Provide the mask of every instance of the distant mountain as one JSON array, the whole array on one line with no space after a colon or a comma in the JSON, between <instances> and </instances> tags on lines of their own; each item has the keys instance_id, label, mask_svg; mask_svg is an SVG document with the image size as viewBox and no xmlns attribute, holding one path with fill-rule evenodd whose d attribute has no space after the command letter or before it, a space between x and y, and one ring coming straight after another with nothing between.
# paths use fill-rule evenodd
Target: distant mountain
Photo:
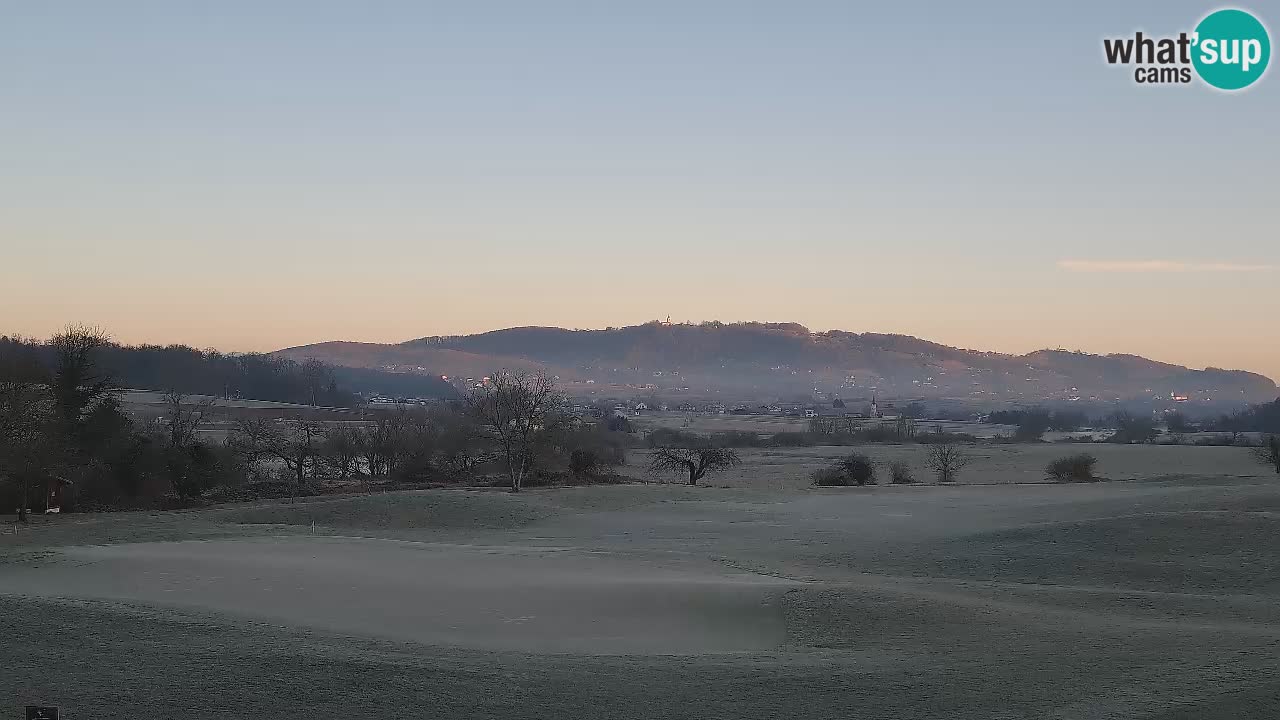
<instances>
[{"instance_id":1,"label":"distant mountain","mask_svg":"<svg viewBox=\"0 0 1280 720\"><path fill-rule=\"evenodd\" d=\"M428 337L397 344L330 342L280 350L274 354L296 360L315 358L334 365L474 378L501 367L545 370L557 374L572 392L577 385L624 386L631 392L651 390L700 396L721 395L729 399L811 397L815 394L846 397L868 396L961 399L1000 402L1064 401L1109 402L1140 399L1185 397L1191 402L1230 405L1274 400L1278 391L1274 381L1256 373L1217 369L1194 370L1130 355L1096 355L1058 350L1041 350L1020 356L955 348L908 336L837 331L813 332L798 324L734 323L673 324L653 322L642 325L601 330L572 330L550 327L520 327L466 336Z\"/></svg>"}]
</instances>

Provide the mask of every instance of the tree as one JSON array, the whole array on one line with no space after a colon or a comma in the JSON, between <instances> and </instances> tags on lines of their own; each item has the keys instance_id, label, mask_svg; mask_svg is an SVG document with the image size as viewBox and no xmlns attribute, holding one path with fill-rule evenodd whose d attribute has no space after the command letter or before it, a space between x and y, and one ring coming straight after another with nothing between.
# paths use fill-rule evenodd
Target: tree
<instances>
[{"instance_id":1,"label":"tree","mask_svg":"<svg viewBox=\"0 0 1280 720\"><path fill-rule=\"evenodd\" d=\"M198 440L184 447L165 449L170 482L174 491L180 498L189 499L198 497L207 490L231 479L236 470L235 464L227 462L226 453L222 448L214 448Z\"/></svg>"},{"instance_id":2,"label":"tree","mask_svg":"<svg viewBox=\"0 0 1280 720\"><path fill-rule=\"evenodd\" d=\"M569 471L576 478L580 479L597 473L602 465L601 459L594 450L586 449L576 449L571 452L569 460Z\"/></svg>"},{"instance_id":3,"label":"tree","mask_svg":"<svg viewBox=\"0 0 1280 720\"><path fill-rule=\"evenodd\" d=\"M1120 410L1112 414L1111 421L1116 430L1114 435L1110 438L1110 442L1131 444L1136 443L1148 443L1154 440L1159 432L1154 421L1150 416L1139 416L1124 410Z\"/></svg>"},{"instance_id":4,"label":"tree","mask_svg":"<svg viewBox=\"0 0 1280 720\"><path fill-rule=\"evenodd\" d=\"M495 373L479 387L473 389L467 398L467 404L471 411L496 437L507 468L512 492L520 492L526 474L530 468L536 445L556 429L570 421L560 410L564 401L555 391L554 381L544 374L502 370Z\"/></svg>"},{"instance_id":5,"label":"tree","mask_svg":"<svg viewBox=\"0 0 1280 720\"><path fill-rule=\"evenodd\" d=\"M211 398L189 404L186 395L174 389L165 394L164 399L167 412L163 419L164 435L164 457L171 485L180 498L196 498L220 479L221 471L218 455L196 439L196 431L214 402Z\"/></svg>"},{"instance_id":6,"label":"tree","mask_svg":"<svg viewBox=\"0 0 1280 720\"><path fill-rule=\"evenodd\" d=\"M372 479L389 475L391 469L395 464L397 453L396 437L398 433L396 417L386 412L376 412L371 419L360 431L359 450L368 474Z\"/></svg>"},{"instance_id":7,"label":"tree","mask_svg":"<svg viewBox=\"0 0 1280 720\"><path fill-rule=\"evenodd\" d=\"M1254 448L1254 453L1258 460L1273 467L1276 473L1280 475L1280 436L1274 435L1262 437L1261 443L1258 447Z\"/></svg>"},{"instance_id":8,"label":"tree","mask_svg":"<svg viewBox=\"0 0 1280 720\"><path fill-rule=\"evenodd\" d=\"M4 377L0 377L0 485L10 485L15 489L19 520L25 522L35 488L39 482L47 477L56 452L55 419L55 404L46 387L22 376L6 372Z\"/></svg>"},{"instance_id":9,"label":"tree","mask_svg":"<svg viewBox=\"0 0 1280 720\"><path fill-rule=\"evenodd\" d=\"M1088 421L1087 416L1082 411L1064 410L1059 409L1052 412L1051 430L1068 432L1075 431L1086 425Z\"/></svg>"},{"instance_id":10,"label":"tree","mask_svg":"<svg viewBox=\"0 0 1280 720\"><path fill-rule=\"evenodd\" d=\"M106 502L117 498L122 490L132 496L142 486L144 477L153 476L155 454L144 449L133 430L132 422L111 390L113 384L112 375L104 367L101 357L110 344L107 335L97 328L72 325L51 338L48 343L53 365L50 387L55 409L55 438L57 446L58 483L75 486L77 496Z\"/></svg>"},{"instance_id":11,"label":"tree","mask_svg":"<svg viewBox=\"0 0 1280 720\"><path fill-rule=\"evenodd\" d=\"M182 448L190 446L194 441L196 432L203 420L206 413L215 405L215 401L209 398L188 404L186 395L175 390L169 390L164 396L166 414L163 420L167 446L171 448Z\"/></svg>"},{"instance_id":12,"label":"tree","mask_svg":"<svg viewBox=\"0 0 1280 720\"><path fill-rule=\"evenodd\" d=\"M969 464L971 458L965 449L957 443L946 442L934 444L929 446L926 464L934 473L938 482L943 483L954 482L960 471Z\"/></svg>"},{"instance_id":13,"label":"tree","mask_svg":"<svg viewBox=\"0 0 1280 720\"><path fill-rule=\"evenodd\" d=\"M1196 428L1181 411L1174 410L1166 413L1165 418L1169 432L1180 434L1184 433L1195 432Z\"/></svg>"},{"instance_id":14,"label":"tree","mask_svg":"<svg viewBox=\"0 0 1280 720\"><path fill-rule=\"evenodd\" d=\"M898 438L905 440L915 437L917 430L917 423L915 419L902 414L895 420L894 431Z\"/></svg>"},{"instance_id":15,"label":"tree","mask_svg":"<svg viewBox=\"0 0 1280 720\"><path fill-rule=\"evenodd\" d=\"M56 410L65 434L75 442L82 443L88 440L86 436L89 414L110 394L111 376L101 369L97 362L97 352L109 343L107 335L97 328L87 326L71 325L52 338L49 344L54 349L55 363L51 386Z\"/></svg>"},{"instance_id":16,"label":"tree","mask_svg":"<svg viewBox=\"0 0 1280 720\"><path fill-rule=\"evenodd\" d=\"M251 462L265 458L283 463L295 478L298 487L305 485L308 470L312 471L313 477L320 452L320 444L326 433L326 429L322 423L300 419L273 422L264 418L241 420L232 436L230 444Z\"/></svg>"},{"instance_id":17,"label":"tree","mask_svg":"<svg viewBox=\"0 0 1280 720\"><path fill-rule=\"evenodd\" d=\"M832 407L836 409L844 409L846 406L845 402L840 398L837 397L833 400Z\"/></svg>"},{"instance_id":18,"label":"tree","mask_svg":"<svg viewBox=\"0 0 1280 720\"><path fill-rule=\"evenodd\" d=\"M1033 408L1023 414L1014 435L1015 439L1030 442L1039 442L1044 434L1052 425L1052 415L1047 411L1040 408Z\"/></svg>"},{"instance_id":19,"label":"tree","mask_svg":"<svg viewBox=\"0 0 1280 720\"><path fill-rule=\"evenodd\" d=\"M630 433L634 432L632 424L628 418L622 415L616 414L607 415L603 420L603 424L607 430L613 432Z\"/></svg>"},{"instance_id":20,"label":"tree","mask_svg":"<svg viewBox=\"0 0 1280 720\"><path fill-rule=\"evenodd\" d=\"M309 404L314 407L319 404L319 400L326 392L331 393L336 390L336 382L328 367L318 359L312 358L303 362L301 368L301 374Z\"/></svg>"},{"instance_id":21,"label":"tree","mask_svg":"<svg viewBox=\"0 0 1280 720\"><path fill-rule=\"evenodd\" d=\"M1222 418L1218 425L1222 429L1230 433L1230 445L1239 445L1243 434L1249 430L1250 423L1246 414L1240 413L1233 413Z\"/></svg>"},{"instance_id":22,"label":"tree","mask_svg":"<svg viewBox=\"0 0 1280 720\"><path fill-rule=\"evenodd\" d=\"M435 421L439 429L437 440L437 448L441 461L447 469L456 474L470 473L476 466L492 458L489 446L474 415L445 408L435 413Z\"/></svg>"},{"instance_id":23,"label":"tree","mask_svg":"<svg viewBox=\"0 0 1280 720\"><path fill-rule=\"evenodd\" d=\"M669 447L660 447L654 450L650 458L650 471L655 473L676 472L688 472L688 485L695 485L707 472L723 470L735 466L740 462L736 453L731 449L710 447L691 448Z\"/></svg>"},{"instance_id":24,"label":"tree","mask_svg":"<svg viewBox=\"0 0 1280 720\"><path fill-rule=\"evenodd\" d=\"M391 437L394 448L395 464L389 469L395 477L401 479L421 480L427 478L434 472L436 454L441 431L433 416L419 409L400 408L396 413L396 421L393 426L395 430Z\"/></svg>"},{"instance_id":25,"label":"tree","mask_svg":"<svg viewBox=\"0 0 1280 720\"><path fill-rule=\"evenodd\" d=\"M359 428L347 423L341 423L328 430L321 444L320 453L325 464L342 479L346 480L359 473L358 464L364 449L365 434Z\"/></svg>"},{"instance_id":26,"label":"tree","mask_svg":"<svg viewBox=\"0 0 1280 720\"><path fill-rule=\"evenodd\" d=\"M1241 411L1226 415L1211 423L1211 429L1230 432L1234 443L1238 442L1242 433L1247 432L1260 432L1270 434L1280 433L1280 399L1271 402L1251 406Z\"/></svg>"}]
</instances>

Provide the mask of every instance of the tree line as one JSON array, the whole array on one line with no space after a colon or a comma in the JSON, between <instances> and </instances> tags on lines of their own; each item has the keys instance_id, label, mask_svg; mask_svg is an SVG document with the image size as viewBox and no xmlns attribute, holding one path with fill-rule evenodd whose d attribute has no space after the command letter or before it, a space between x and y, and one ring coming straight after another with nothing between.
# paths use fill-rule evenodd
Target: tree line
<instances>
[{"instance_id":1,"label":"tree line","mask_svg":"<svg viewBox=\"0 0 1280 720\"><path fill-rule=\"evenodd\" d=\"M1206 423L1206 430L1217 432L1253 432L1269 434L1280 434L1280 398L1272 402L1253 405L1237 412L1220 416Z\"/></svg>"},{"instance_id":2,"label":"tree line","mask_svg":"<svg viewBox=\"0 0 1280 720\"><path fill-rule=\"evenodd\" d=\"M500 370L464 399L427 407L367 410L353 420L277 419L255 416L239 418L219 441L204 431L217 400L172 389L164 393L163 416L144 422L126 413L113 389L120 383L105 363L112 345L102 331L72 326L39 346L43 354L24 352L0 354L0 505L16 509L23 520L29 509L138 507L216 497L231 499L264 493L276 496L313 493L326 480L396 482L448 481L468 477L482 469L498 469L516 492L531 481L568 476L581 480L604 476L624 461L628 434L611 430L615 423L588 423L575 416L549 377Z\"/></svg>"},{"instance_id":3,"label":"tree line","mask_svg":"<svg viewBox=\"0 0 1280 720\"><path fill-rule=\"evenodd\" d=\"M227 398L243 398L335 407L355 406L359 400L356 394L340 388L333 369L319 361L296 362L288 359L259 354L231 355L212 350L199 350L183 345L149 345L127 346L112 342L104 333L93 328L71 327L43 342L26 338L0 336L0 362L38 376L54 373L61 359L62 346L71 335L96 335L92 350L96 368L118 388L171 388L187 394L199 394Z\"/></svg>"},{"instance_id":4,"label":"tree line","mask_svg":"<svg viewBox=\"0 0 1280 720\"><path fill-rule=\"evenodd\" d=\"M103 341L94 351L96 364L118 387L174 389L189 395L206 395L230 399L245 398L330 407L352 407L361 403L357 390L387 393L398 396L457 398L457 392L440 377L387 372L379 370L334 367L313 359L300 362L276 356L260 354L230 354L175 344L166 346L147 344L132 346L112 342L103 334ZM0 336L0 364L25 368L38 375L51 373L58 360L57 337L44 342L22 337Z\"/></svg>"}]
</instances>

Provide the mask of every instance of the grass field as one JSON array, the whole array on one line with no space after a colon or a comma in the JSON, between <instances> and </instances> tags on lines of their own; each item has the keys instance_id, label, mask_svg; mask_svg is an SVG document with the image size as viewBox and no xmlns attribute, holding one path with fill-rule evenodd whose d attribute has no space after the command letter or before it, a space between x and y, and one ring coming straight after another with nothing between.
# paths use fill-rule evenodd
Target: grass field
<instances>
[{"instance_id":1,"label":"grass field","mask_svg":"<svg viewBox=\"0 0 1280 720\"><path fill-rule=\"evenodd\" d=\"M1057 457L1086 451L1098 458L1097 472L1100 477L1116 480L1148 480L1186 476L1218 476L1248 478L1265 478L1270 471L1255 460L1247 448L1140 445L1081 444L979 444L965 447L971 463L959 474L958 482L965 484L996 484L1046 482L1045 466ZM907 463L919 482L934 482L927 465L928 446L916 444L891 445L868 444L855 447L822 446L805 448L744 448L737 451L742 461L740 466L721 473L708 475L704 482L718 486L793 489L810 485L812 473L855 451L867 454L878 464L882 482L887 482L887 465L896 461ZM640 479L657 479L679 482L681 477L674 475L652 476L647 469L648 450L631 452L628 465L620 469L623 474Z\"/></svg>"},{"instance_id":2,"label":"grass field","mask_svg":"<svg viewBox=\"0 0 1280 720\"><path fill-rule=\"evenodd\" d=\"M0 541L0 715L30 703L56 704L71 718L182 717L795 718L1274 718L1280 712L1280 483L1230 448L1098 447L1102 474L1138 481L1062 485L1014 484L1060 446L996 446L967 472L973 485L817 489L803 483L801 467L847 450L809 447L779 458L761 451L719 488L650 484L530 490L518 495L492 491L438 490L229 505L197 511L39 517L16 535L8 524ZM874 452L915 452L901 445Z\"/></svg>"},{"instance_id":3,"label":"grass field","mask_svg":"<svg viewBox=\"0 0 1280 720\"><path fill-rule=\"evenodd\" d=\"M645 411L630 418L640 432L658 428L676 429L701 434L738 431L769 435L780 432L805 432L809 426L809 420L801 417L790 417L778 415L748 415L660 412ZM921 432L931 431L937 426L950 433L966 433L981 438L1012 434L1015 428L1011 426L984 423L935 420L920 420L917 424ZM894 422L890 420L861 419L855 421L869 427L881 424L893 428Z\"/></svg>"},{"instance_id":4,"label":"grass field","mask_svg":"<svg viewBox=\"0 0 1280 720\"><path fill-rule=\"evenodd\" d=\"M764 435L776 433L799 433L809 429L809 420L781 415L722 415L682 413L650 413L646 412L631 417L631 421L640 432L657 428L666 428L701 434L732 432L758 433ZM1011 434L1015 428L1010 425L995 425L987 423L963 423L953 420L918 420L919 432L932 432L934 427L940 427L948 433L967 433L980 438L990 438L1002 434ZM879 423L893 428L893 420L856 420L870 428Z\"/></svg>"}]
</instances>

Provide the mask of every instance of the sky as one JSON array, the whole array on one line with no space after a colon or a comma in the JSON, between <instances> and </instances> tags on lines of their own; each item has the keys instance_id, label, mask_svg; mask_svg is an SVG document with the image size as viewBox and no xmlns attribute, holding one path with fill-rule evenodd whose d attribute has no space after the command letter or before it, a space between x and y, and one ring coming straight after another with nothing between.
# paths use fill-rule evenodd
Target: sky
<instances>
[{"instance_id":1,"label":"sky","mask_svg":"<svg viewBox=\"0 0 1280 720\"><path fill-rule=\"evenodd\" d=\"M1139 87L1130 70L1103 62L1102 38L1186 31L1217 5L1178 1L1052 3L1009 1L878 3L800 1L492 2L81 2L0 0L0 332L43 337L70 322L96 324L122 342L177 342L232 351L267 350L325 340L391 341L525 325L605 328L657 319L800 322L812 328L904 333L963 347L1019 353L1045 347L1140 354L1180 364L1248 369L1280 378L1280 182L1280 78L1273 69L1248 91L1227 94L1200 85ZM1264 22L1280 23L1280 6L1250 6Z\"/></svg>"}]
</instances>

